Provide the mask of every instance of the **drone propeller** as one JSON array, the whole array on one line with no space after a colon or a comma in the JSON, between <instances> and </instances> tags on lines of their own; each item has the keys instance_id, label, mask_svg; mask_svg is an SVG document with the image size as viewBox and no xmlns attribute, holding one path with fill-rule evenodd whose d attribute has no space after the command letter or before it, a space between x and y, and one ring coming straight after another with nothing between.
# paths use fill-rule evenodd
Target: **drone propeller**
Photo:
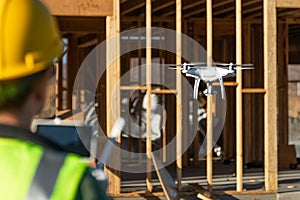
<instances>
[{"instance_id":1,"label":"drone propeller","mask_svg":"<svg viewBox=\"0 0 300 200\"><path fill-rule=\"evenodd\" d=\"M254 69L254 67L234 67L235 70L239 70L248 69Z\"/></svg>"},{"instance_id":2,"label":"drone propeller","mask_svg":"<svg viewBox=\"0 0 300 200\"><path fill-rule=\"evenodd\" d=\"M178 69L183 70L185 68L181 67L167 67L170 69Z\"/></svg>"},{"instance_id":3,"label":"drone propeller","mask_svg":"<svg viewBox=\"0 0 300 200\"><path fill-rule=\"evenodd\" d=\"M200 63L190 63L176 64L166 64L163 66L172 67L176 67L181 66L182 67L187 66L191 67L192 66L204 66L207 64L203 62L198 62Z\"/></svg>"},{"instance_id":4,"label":"drone propeller","mask_svg":"<svg viewBox=\"0 0 300 200\"><path fill-rule=\"evenodd\" d=\"M214 63L215 65L224 66L242 66L240 67L245 66L253 66L253 64L243 64L229 63L221 63L218 62Z\"/></svg>"}]
</instances>

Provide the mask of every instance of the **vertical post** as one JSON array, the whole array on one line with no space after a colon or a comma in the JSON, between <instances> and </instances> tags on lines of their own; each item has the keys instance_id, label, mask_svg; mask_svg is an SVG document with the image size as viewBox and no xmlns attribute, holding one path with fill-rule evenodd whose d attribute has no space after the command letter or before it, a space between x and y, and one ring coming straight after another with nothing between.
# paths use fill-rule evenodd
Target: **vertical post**
<instances>
[{"instance_id":1,"label":"vertical post","mask_svg":"<svg viewBox=\"0 0 300 200\"><path fill-rule=\"evenodd\" d=\"M238 84L236 88L236 176L237 180L236 183L236 187L237 191L242 191L243 189L243 141L242 110L242 70L237 70L236 73L236 80ZM238 64L242 64L242 1L240 0L236 0L236 63Z\"/></svg>"},{"instance_id":2,"label":"vertical post","mask_svg":"<svg viewBox=\"0 0 300 200\"><path fill-rule=\"evenodd\" d=\"M264 136L264 158L265 186L265 190L269 192L277 192L278 188L278 171L277 136L277 122L277 116L278 112L277 103L277 56L276 48L277 44L277 30L276 23L277 25L276 12L276 0L263 0L263 13L264 47L264 86L266 90L264 101L265 105L264 126L265 131Z\"/></svg>"},{"instance_id":3,"label":"vertical post","mask_svg":"<svg viewBox=\"0 0 300 200\"><path fill-rule=\"evenodd\" d=\"M106 88L107 110L107 133L109 137L109 135L116 119L114 117L120 116L120 90L115 84L119 82L120 76L120 42L118 37L112 40L108 40L106 52L107 54ZM120 33L120 4L119 0L114 0L114 8L113 15L107 17L106 22L106 37L109 38L115 35ZM120 175L120 171L112 169L106 169L107 174L109 182L108 193L112 195L120 194L120 186L121 182ZM120 166L120 154L116 155L115 152L114 158L109 161L111 163L116 167ZM120 138L118 138L116 143L120 143ZM115 58L117 58L112 64L111 61ZM115 88L117 88L118 92L114 92ZM114 93L116 96L112 97Z\"/></svg>"},{"instance_id":4,"label":"vertical post","mask_svg":"<svg viewBox=\"0 0 300 200\"><path fill-rule=\"evenodd\" d=\"M214 105L212 96L208 96L207 99L207 161L206 159L207 164L206 171L207 171L207 175L208 191L212 192L213 171L213 155L212 151L213 131L213 105ZM207 21L207 64L209 68L212 64L213 44L213 34L212 29L213 25L212 14L212 0L208 0L206 1Z\"/></svg>"},{"instance_id":5,"label":"vertical post","mask_svg":"<svg viewBox=\"0 0 300 200\"><path fill-rule=\"evenodd\" d=\"M152 38L151 29L151 19L152 15L151 10L151 0L146 0L146 84L147 90L146 97L147 101L146 118L146 136L147 134L146 143L147 164L147 176L146 178L147 192L152 192L152 188L151 179L152 181L151 175L152 177L151 168L151 154L152 150L151 133L152 135L151 128L151 78L152 80L151 73L152 73L151 68L151 64L152 52L151 47L152 43L151 42Z\"/></svg>"},{"instance_id":6,"label":"vertical post","mask_svg":"<svg viewBox=\"0 0 300 200\"><path fill-rule=\"evenodd\" d=\"M179 192L181 193L182 187L181 189L182 168L182 102L182 90L181 70L177 68L176 73L176 87L177 91L176 108L176 155L177 161L176 159L177 171L177 187ZM182 28L182 0L176 0L176 64L181 64L182 58L181 59L182 49L182 40L181 36Z\"/></svg>"}]
</instances>

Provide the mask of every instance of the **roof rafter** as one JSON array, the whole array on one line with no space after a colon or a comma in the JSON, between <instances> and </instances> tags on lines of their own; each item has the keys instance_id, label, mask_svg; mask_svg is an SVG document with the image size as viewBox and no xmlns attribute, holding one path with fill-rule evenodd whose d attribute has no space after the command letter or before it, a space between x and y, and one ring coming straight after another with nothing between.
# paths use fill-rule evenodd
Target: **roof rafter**
<instances>
[{"instance_id":1,"label":"roof rafter","mask_svg":"<svg viewBox=\"0 0 300 200\"><path fill-rule=\"evenodd\" d=\"M195 7L204 3L205 3L205 0L200 0L202 1L197 1L193 3L189 4L185 6L184 5L182 9L183 11L194 7ZM175 10L173 10L167 13L165 13L161 16L167 16L171 15L175 13Z\"/></svg>"},{"instance_id":2,"label":"roof rafter","mask_svg":"<svg viewBox=\"0 0 300 200\"><path fill-rule=\"evenodd\" d=\"M122 8L121 15L125 15L134 11L146 5L146 4L145 0L141 0L137 1L126 1L128 2L124 5L122 5Z\"/></svg>"}]
</instances>

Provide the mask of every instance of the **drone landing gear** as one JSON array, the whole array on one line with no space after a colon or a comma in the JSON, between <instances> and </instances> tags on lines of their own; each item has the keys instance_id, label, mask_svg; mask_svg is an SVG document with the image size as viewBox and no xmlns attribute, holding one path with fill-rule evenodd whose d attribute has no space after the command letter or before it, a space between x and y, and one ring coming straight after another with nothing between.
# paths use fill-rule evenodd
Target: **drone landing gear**
<instances>
[{"instance_id":1,"label":"drone landing gear","mask_svg":"<svg viewBox=\"0 0 300 200\"><path fill-rule=\"evenodd\" d=\"M214 90L213 90L209 92L206 88L203 93L207 96L212 96L216 94L218 93Z\"/></svg>"},{"instance_id":2,"label":"drone landing gear","mask_svg":"<svg viewBox=\"0 0 300 200\"><path fill-rule=\"evenodd\" d=\"M207 89L205 89L203 93L207 96L212 96L218 93L216 92L218 91L213 90L212 88L212 84L213 83L209 82L207 84Z\"/></svg>"}]
</instances>

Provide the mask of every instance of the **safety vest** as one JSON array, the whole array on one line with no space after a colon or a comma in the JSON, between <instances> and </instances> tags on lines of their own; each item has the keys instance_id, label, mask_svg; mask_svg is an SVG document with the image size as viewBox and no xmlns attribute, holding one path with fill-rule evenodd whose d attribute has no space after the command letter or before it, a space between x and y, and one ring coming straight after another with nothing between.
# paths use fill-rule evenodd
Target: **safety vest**
<instances>
[{"instance_id":1,"label":"safety vest","mask_svg":"<svg viewBox=\"0 0 300 200\"><path fill-rule=\"evenodd\" d=\"M35 199L44 200L48 199L55 200L70 200L75 198L80 181L87 167L78 156L71 154L65 154L52 150L44 149L43 147L17 139L5 138L0 138L0 200L21 200L26 199L30 200Z\"/></svg>"}]
</instances>

